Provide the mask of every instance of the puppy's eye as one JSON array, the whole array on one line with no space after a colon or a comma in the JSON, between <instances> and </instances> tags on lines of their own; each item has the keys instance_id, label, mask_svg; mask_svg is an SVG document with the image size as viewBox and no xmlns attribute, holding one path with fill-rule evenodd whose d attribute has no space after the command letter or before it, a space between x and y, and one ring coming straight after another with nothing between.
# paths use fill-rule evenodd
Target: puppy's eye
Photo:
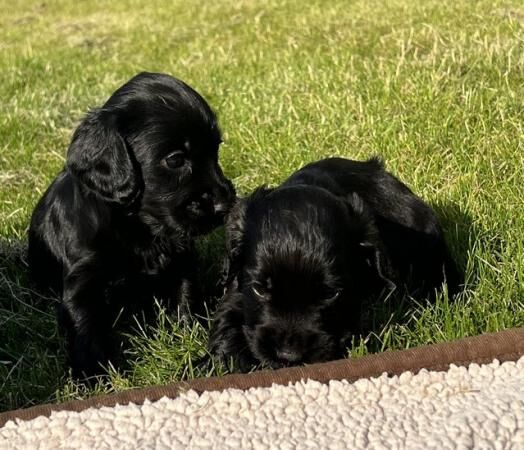
<instances>
[{"instance_id":1,"label":"puppy's eye","mask_svg":"<svg viewBox=\"0 0 524 450\"><path fill-rule=\"evenodd\" d=\"M251 286L252 291L259 300L266 301L268 300L268 298L267 294L264 293L259 286Z\"/></svg>"},{"instance_id":2,"label":"puppy's eye","mask_svg":"<svg viewBox=\"0 0 524 450\"><path fill-rule=\"evenodd\" d=\"M342 290L338 290L330 294L331 295L324 300L328 303L331 303L338 299L340 297Z\"/></svg>"},{"instance_id":3,"label":"puppy's eye","mask_svg":"<svg viewBox=\"0 0 524 450\"><path fill-rule=\"evenodd\" d=\"M176 152L167 156L164 160L165 163L168 168L173 169L179 168L184 165L185 161L184 153L180 152Z\"/></svg>"}]
</instances>

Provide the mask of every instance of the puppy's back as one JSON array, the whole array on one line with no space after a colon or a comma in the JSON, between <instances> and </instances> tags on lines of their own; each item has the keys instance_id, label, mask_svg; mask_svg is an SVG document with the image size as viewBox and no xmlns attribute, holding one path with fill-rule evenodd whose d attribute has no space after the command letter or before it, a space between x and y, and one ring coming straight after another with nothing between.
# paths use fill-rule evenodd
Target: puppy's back
<instances>
[{"instance_id":1,"label":"puppy's back","mask_svg":"<svg viewBox=\"0 0 524 450\"><path fill-rule=\"evenodd\" d=\"M37 204L32 214L28 234L28 262L30 275L33 281L41 288L50 288L59 293L62 288L63 267L74 252L74 242L81 233L84 241L92 239L96 231L96 226L93 222L93 216L99 223L103 215L100 210L100 205L93 200L85 199L79 204L78 199L80 187L71 175L65 169L53 181ZM94 208L98 214L93 214Z\"/></svg>"},{"instance_id":2,"label":"puppy's back","mask_svg":"<svg viewBox=\"0 0 524 450\"><path fill-rule=\"evenodd\" d=\"M346 197L355 193L360 197L371 211L383 241L387 248L394 265L398 267L405 278L411 278L415 284L423 285L429 290L440 285L446 278L450 294L457 292L462 281L463 277L449 253L437 215L430 206L417 196L402 182L384 169L383 163L377 158L364 161L357 161L341 158L327 158L307 165L285 181L284 185L305 184L320 186L339 196Z\"/></svg>"},{"instance_id":3,"label":"puppy's back","mask_svg":"<svg viewBox=\"0 0 524 450\"><path fill-rule=\"evenodd\" d=\"M29 273L32 280L40 289L51 289L58 293L62 288L62 260L61 256L65 250L58 237L60 232L57 228L60 222L57 216L65 205L61 200L60 192L64 190L63 185L67 181L68 175L63 170L51 184L38 202L32 214L28 234L28 259Z\"/></svg>"},{"instance_id":4,"label":"puppy's back","mask_svg":"<svg viewBox=\"0 0 524 450\"><path fill-rule=\"evenodd\" d=\"M374 215L401 224L419 232L427 233L435 235L441 233L437 218L433 210L418 197L403 183L384 169L383 163L377 158L372 158L366 161L357 161L341 158L328 158L307 165L289 178L284 184L311 184L323 187L336 195L345 196L355 193L359 195L373 211Z\"/></svg>"}]
</instances>

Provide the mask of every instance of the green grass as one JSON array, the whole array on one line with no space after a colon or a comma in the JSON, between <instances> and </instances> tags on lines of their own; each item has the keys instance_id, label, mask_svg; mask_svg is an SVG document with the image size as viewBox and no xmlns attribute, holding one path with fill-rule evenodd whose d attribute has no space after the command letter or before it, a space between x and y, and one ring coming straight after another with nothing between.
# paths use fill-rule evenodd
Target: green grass
<instances>
[{"instance_id":1,"label":"green grass","mask_svg":"<svg viewBox=\"0 0 524 450\"><path fill-rule=\"evenodd\" d=\"M87 108L100 104L120 85L140 70L168 72L188 82L206 97L217 112L226 138L220 160L241 194L263 183L276 184L307 162L332 154L361 159L377 154L385 159L388 168L438 210L453 253L467 273L467 291L452 305L442 298L434 305L383 305L367 312L375 332L354 341L353 354L409 347L524 325L524 8L518 0L370 0L286 0L148 1L138 0L69 2L65 1L0 0L0 290L0 410L222 372L205 361L206 326L183 328L162 314L157 327L140 331L131 339L128 356L132 362L128 375L113 373L108 383L90 388L75 385L64 371L64 349L54 321L54 299L41 298L28 291L22 255L30 213L40 195L61 168L71 132ZM221 249L220 232L201 244L209 261L218 261Z\"/></svg>"}]
</instances>

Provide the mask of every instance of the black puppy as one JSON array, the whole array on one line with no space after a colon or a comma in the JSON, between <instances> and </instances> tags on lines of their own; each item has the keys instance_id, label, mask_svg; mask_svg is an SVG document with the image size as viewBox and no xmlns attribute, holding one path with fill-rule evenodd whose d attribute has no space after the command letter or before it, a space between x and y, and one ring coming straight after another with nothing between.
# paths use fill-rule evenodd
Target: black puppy
<instances>
[{"instance_id":1,"label":"black puppy","mask_svg":"<svg viewBox=\"0 0 524 450\"><path fill-rule=\"evenodd\" d=\"M461 278L449 253L435 212L396 178L384 170L378 159L360 162L337 158L331 158L307 165L275 189L258 188L250 197L238 201L228 218L226 226L229 257L229 269L226 294L216 314L210 336L210 351L221 359L234 359L242 371L258 361L274 367L333 359L344 355L346 336L358 329L362 302L390 292L395 286L421 298L430 295L446 281L451 294L457 291Z\"/></svg>"},{"instance_id":2,"label":"black puppy","mask_svg":"<svg viewBox=\"0 0 524 450\"><path fill-rule=\"evenodd\" d=\"M235 198L233 186L224 176L218 163L218 153L221 137L215 114L203 98L185 83L165 74L141 73L119 88L102 107L89 112L74 133L67 155L66 165L36 206L30 224L28 257L31 273L39 284L50 287L62 296L62 322L67 326L70 360L76 375L97 373L111 355L111 326L120 305L118 299L130 304L150 301L153 295L177 303L185 311L193 300L195 262L192 237L209 231L221 223Z\"/></svg>"}]
</instances>

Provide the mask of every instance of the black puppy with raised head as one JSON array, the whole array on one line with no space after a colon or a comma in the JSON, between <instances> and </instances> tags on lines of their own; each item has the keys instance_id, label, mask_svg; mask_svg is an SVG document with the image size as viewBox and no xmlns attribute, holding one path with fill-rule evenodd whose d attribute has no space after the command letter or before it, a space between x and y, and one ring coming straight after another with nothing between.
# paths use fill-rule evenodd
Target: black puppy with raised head
<instances>
[{"instance_id":1,"label":"black puppy with raised head","mask_svg":"<svg viewBox=\"0 0 524 450\"><path fill-rule=\"evenodd\" d=\"M165 74L141 73L119 88L102 107L90 111L75 131L67 155L66 165L38 203L31 219L28 255L31 274L39 284L53 288L62 298L62 322L67 325L70 359L75 373L87 375L100 372L100 363L106 363L111 356L111 325L120 306L116 298L128 303L150 301L153 295L179 305L185 311L193 301L195 265L193 237L209 231L221 223L235 198L233 186L224 176L218 162L218 153L221 137L215 114L203 98L185 83Z\"/></svg>"},{"instance_id":2,"label":"black puppy with raised head","mask_svg":"<svg viewBox=\"0 0 524 450\"><path fill-rule=\"evenodd\" d=\"M210 348L213 354L224 360L233 358L242 370L259 361L274 367L327 360L343 356L346 338L359 327L361 307L365 300L377 298L393 289L421 297L429 297L446 282L451 295L457 291L461 278L449 253L434 211L396 178L384 170L378 159L360 162L337 158L331 158L307 165L275 189L260 188L247 198L239 200L229 216L226 226L229 261L227 290L215 317L210 336Z\"/></svg>"}]
</instances>

